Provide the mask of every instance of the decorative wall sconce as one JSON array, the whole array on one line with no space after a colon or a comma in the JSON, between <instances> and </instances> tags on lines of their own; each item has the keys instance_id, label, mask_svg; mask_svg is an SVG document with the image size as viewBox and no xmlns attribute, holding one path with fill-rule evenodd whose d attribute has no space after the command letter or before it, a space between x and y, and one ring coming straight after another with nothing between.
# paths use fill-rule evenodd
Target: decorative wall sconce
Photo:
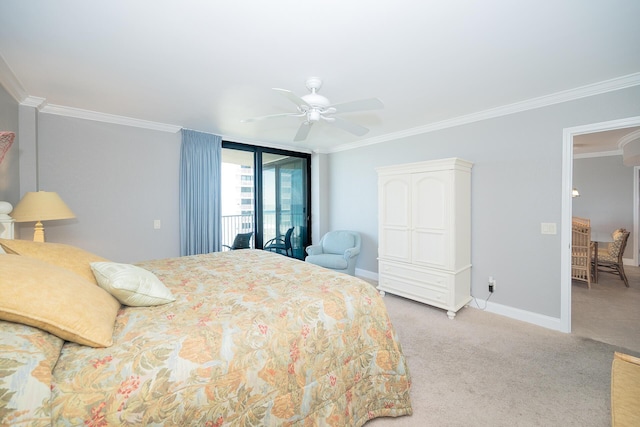
<instances>
[{"instance_id":1,"label":"decorative wall sconce","mask_svg":"<svg viewBox=\"0 0 640 427\"><path fill-rule=\"evenodd\" d=\"M579 191L574 187L572 191L572 196L573 198L578 197L580 196Z\"/></svg>"},{"instance_id":2,"label":"decorative wall sconce","mask_svg":"<svg viewBox=\"0 0 640 427\"><path fill-rule=\"evenodd\" d=\"M6 153L11 146L13 142L15 137L15 133L7 131L0 131L0 163L2 163Z\"/></svg>"}]
</instances>

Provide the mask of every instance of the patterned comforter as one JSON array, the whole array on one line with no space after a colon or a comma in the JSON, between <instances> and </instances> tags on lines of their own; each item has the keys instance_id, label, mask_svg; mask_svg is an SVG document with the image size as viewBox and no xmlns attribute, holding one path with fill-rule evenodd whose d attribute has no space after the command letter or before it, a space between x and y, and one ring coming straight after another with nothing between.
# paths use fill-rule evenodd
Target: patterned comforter
<instances>
[{"instance_id":1,"label":"patterned comforter","mask_svg":"<svg viewBox=\"0 0 640 427\"><path fill-rule=\"evenodd\" d=\"M0 418L13 425L100 426L115 425L284 426L359 426L374 417L407 415L412 413L409 395L410 380L405 360L383 303L374 287L358 279L265 251L243 250L144 262L138 265L155 273L178 299L173 303L152 307L122 307L117 317L113 336L114 344L107 348L92 348L61 340L35 328L2 322L0 333L3 355L12 350L16 360L31 359L30 363L0 367L6 383L20 389L28 381L30 391L9 390L4 393L21 393L30 407ZM6 380L13 374L17 376L14 382Z\"/></svg>"}]
</instances>

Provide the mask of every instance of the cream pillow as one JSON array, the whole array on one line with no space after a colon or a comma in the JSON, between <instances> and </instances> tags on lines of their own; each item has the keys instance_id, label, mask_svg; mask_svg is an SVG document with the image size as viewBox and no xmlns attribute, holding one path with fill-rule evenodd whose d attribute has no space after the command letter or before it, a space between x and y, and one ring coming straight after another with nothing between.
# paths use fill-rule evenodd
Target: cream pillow
<instances>
[{"instance_id":1,"label":"cream pillow","mask_svg":"<svg viewBox=\"0 0 640 427\"><path fill-rule=\"evenodd\" d=\"M120 305L118 301L102 289L73 272L29 257L7 254L0 257L0 319L32 326L42 329L66 340L93 347L109 347L112 343L112 337L115 321Z\"/></svg>"},{"instance_id":2,"label":"cream pillow","mask_svg":"<svg viewBox=\"0 0 640 427\"><path fill-rule=\"evenodd\" d=\"M33 258L64 268L82 276L97 285L97 283L89 265L90 262L104 261L108 260L79 248L69 245L57 243L41 242L36 242L25 240L16 240L0 239L0 244L7 253L27 256Z\"/></svg>"},{"instance_id":3,"label":"cream pillow","mask_svg":"<svg viewBox=\"0 0 640 427\"><path fill-rule=\"evenodd\" d=\"M123 304L130 306L151 306L164 304L175 301L175 298L167 287L151 272L142 268L130 264L126 264L109 262L92 262L90 265L99 286L108 292L116 298Z\"/></svg>"}]
</instances>

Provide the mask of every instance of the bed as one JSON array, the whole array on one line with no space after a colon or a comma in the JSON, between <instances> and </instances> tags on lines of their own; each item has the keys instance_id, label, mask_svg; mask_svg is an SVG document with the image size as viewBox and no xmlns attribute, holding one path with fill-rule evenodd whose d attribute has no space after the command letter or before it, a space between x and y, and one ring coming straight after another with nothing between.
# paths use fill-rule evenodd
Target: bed
<instances>
[{"instance_id":1,"label":"bed","mask_svg":"<svg viewBox=\"0 0 640 427\"><path fill-rule=\"evenodd\" d=\"M362 280L270 252L258 250L240 250L143 262L132 266L116 264L74 246L0 239L5 253L0 255L0 284L4 306L29 294L27 304L3 307L0 323L0 425L23 426L193 425L209 427L227 425L256 426L361 426L372 418L411 415L410 377L402 350L383 303L375 288ZM162 301L154 305L128 306L101 282L96 265L121 265L153 276L165 287ZM38 317L44 312L63 317L52 321ZM35 305L36 314L15 313ZM86 317L69 320L64 317L77 312ZM63 289L72 281L74 286L65 297ZM101 298L84 295L89 289ZM105 325L92 329L96 321Z\"/></svg>"}]
</instances>

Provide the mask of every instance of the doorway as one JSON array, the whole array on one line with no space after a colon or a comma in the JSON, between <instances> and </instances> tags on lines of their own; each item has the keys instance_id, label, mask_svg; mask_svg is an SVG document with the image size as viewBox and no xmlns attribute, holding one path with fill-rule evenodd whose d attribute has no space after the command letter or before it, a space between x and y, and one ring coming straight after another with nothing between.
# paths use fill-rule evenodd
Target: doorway
<instances>
[{"instance_id":1,"label":"doorway","mask_svg":"<svg viewBox=\"0 0 640 427\"><path fill-rule=\"evenodd\" d=\"M564 129L563 134L562 194L561 225L561 320L561 332L571 333L571 236L572 199L573 181L574 137L585 134L631 127L640 126L640 116L624 119L592 124ZM634 212L634 238L637 246L638 224L638 214ZM639 198L638 191L634 191L634 211L639 209Z\"/></svg>"}]
</instances>

